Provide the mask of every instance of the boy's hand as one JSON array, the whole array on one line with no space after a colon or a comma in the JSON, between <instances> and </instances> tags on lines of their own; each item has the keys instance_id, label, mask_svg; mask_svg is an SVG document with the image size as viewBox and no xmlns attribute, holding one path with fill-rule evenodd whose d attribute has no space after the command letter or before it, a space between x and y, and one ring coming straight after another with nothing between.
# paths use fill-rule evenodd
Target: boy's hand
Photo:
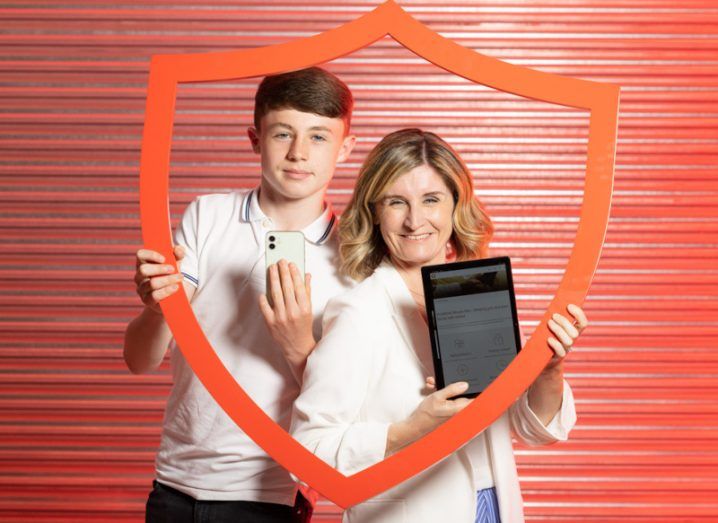
<instances>
[{"instance_id":1,"label":"boy's hand","mask_svg":"<svg viewBox=\"0 0 718 523\"><path fill-rule=\"evenodd\" d=\"M173 265L165 263L165 257L158 252L146 249L139 249L136 254L136 270L134 278L137 293L146 307L160 314L159 301L175 293L180 287L183 277L181 273L176 273ZM178 262L185 257L185 249L178 244L174 249L174 254Z\"/></svg>"},{"instance_id":2,"label":"boy's hand","mask_svg":"<svg viewBox=\"0 0 718 523\"><path fill-rule=\"evenodd\" d=\"M307 273L303 282L297 265L281 259L277 264L271 265L268 269L269 291L272 298L272 306L264 294L259 296L259 306L265 320L268 329L273 338L282 348L286 357L296 376L301 376L307 358L316 344L313 334L313 318L311 300L311 276Z\"/></svg>"}]
</instances>

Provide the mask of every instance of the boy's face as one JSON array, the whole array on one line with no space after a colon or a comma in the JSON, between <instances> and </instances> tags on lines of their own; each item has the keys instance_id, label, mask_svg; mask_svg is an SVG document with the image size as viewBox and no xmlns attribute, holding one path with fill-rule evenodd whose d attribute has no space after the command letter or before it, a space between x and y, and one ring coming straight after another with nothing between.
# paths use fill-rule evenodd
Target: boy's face
<instances>
[{"instance_id":1,"label":"boy's face","mask_svg":"<svg viewBox=\"0 0 718 523\"><path fill-rule=\"evenodd\" d=\"M344 120L337 118L331 118L292 109L271 110L263 116L259 129L249 128L248 133L255 153L261 154L263 185L277 196L292 200L304 199L320 192L324 192L333 175L336 163L344 161L349 155L355 143L355 136L344 136Z\"/></svg>"}]
</instances>

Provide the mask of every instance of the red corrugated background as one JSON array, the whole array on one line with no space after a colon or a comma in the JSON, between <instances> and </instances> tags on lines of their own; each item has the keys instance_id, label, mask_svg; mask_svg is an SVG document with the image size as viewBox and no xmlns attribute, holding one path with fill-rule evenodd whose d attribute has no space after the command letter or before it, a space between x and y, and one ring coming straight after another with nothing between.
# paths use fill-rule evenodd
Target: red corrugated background
<instances>
[{"instance_id":1,"label":"red corrugated background","mask_svg":"<svg viewBox=\"0 0 718 523\"><path fill-rule=\"evenodd\" d=\"M146 81L150 54L264 46L314 34L359 16L378 2L282 1L14 1L0 5L0 469L0 521L140 521L153 472L153 462L169 380L167 366L149 376L130 376L121 359L121 341L125 323L139 310L132 283L133 253L140 243L137 184ZM434 30L482 53L549 72L616 83L623 86L614 203L603 257L586 308L592 323L566 367L578 401L579 423L568 443L545 449L516 448L529 521L705 522L718 520L718 262L718 2L660 0L454 1L404 0L399 3ZM386 40L326 66L346 79L357 96L355 130L361 138L355 155L339 169L329 197L342 210L361 159L382 134L405 125L420 125L439 132L461 151L476 175L478 191L498 224L494 252L513 256L523 325L530 332L560 278L576 226L586 148L587 114L497 93L446 74ZM255 81L183 86L179 92L171 179L173 219L195 194L254 185L259 171L243 131L250 122ZM317 520L338 521L336 508L323 502Z\"/></svg>"}]
</instances>

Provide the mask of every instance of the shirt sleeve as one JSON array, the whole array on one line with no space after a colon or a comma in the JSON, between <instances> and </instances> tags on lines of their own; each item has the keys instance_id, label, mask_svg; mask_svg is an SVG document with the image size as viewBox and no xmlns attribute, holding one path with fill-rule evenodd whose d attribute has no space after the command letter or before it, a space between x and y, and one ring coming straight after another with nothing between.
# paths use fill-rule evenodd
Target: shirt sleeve
<instances>
[{"instance_id":1,"label":"shirt sleeve","mask_svg":"<svg viewBox=\"0 0 718 523\"><path fill-rule=\"evenodd\" d=\"M548 424L544 425L531 409L528 402L528 391L524 392L509 410L509 417L513 433L522 442L529 445L544 445L567 440L569 432L575 424L577 419L573 395L569 384L564 380L562 403L559 410Z\"/></svg>"},{"instance_id":2,"label":"shirt sleeve","mask_svg":"<svg viewBox=\"0 0 718 523\"><path fill-rule=\"evenodd\" d=\"M198 229L199 197L188 205L175 232L175 245L182 245L185 249L185 256L180 263L180 269L186 281L197 287L199 283L198 248Z\"/></svg>"},{"instance_id":3,"label":"shirt sleeve","mask_svg":"<svg viewBox=\"0 0 718 523\"><path fill-rule=\"evenodd\" d=\"M308 359L304 375L302 391L295 403L291 432L296 439L321 459L345 475L351 475L384 459L389 422L361 420L361 410L370 389L374 370L374 352L375 342L369 332L369 324L357 317L356 310L346 302L340 303L330 302L325 313L324 335Z\"/></svg>"}]
</instances>

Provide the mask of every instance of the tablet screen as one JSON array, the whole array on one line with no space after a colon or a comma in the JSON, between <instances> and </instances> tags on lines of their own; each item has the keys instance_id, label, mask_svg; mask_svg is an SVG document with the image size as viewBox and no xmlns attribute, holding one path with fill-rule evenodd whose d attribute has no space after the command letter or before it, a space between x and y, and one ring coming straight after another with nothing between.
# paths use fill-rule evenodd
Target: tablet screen
<instances>
[{"instance_id":1,"label":"tablet screen","mask_svg":"<svg viewBox=\"0 0 718 523\"><path fill-rule=\"evenodd\" d=\"M465 396L474 396L482 391L509 365L520 349L520 338L509 259L502 257L455 263L422 268L427 311L432 339L433 355L438 389L456 381L467 381L470 386Z\"/></svg>"}]
</instances>

